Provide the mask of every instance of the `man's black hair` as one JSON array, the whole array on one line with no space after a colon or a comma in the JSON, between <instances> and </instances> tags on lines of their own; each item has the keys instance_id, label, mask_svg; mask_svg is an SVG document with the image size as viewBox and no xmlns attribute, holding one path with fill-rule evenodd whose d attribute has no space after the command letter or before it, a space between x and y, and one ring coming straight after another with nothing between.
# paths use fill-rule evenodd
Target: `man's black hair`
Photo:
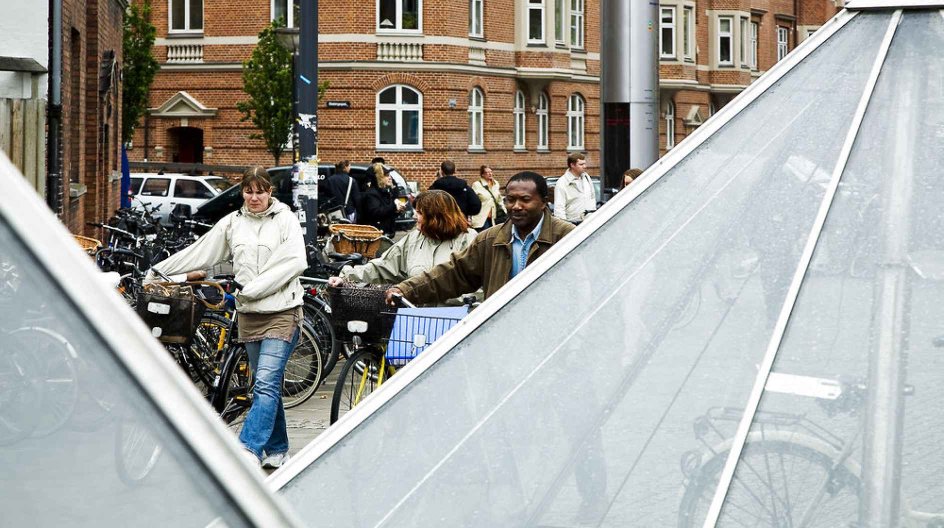
<instances>
[{"instance_id":1,"label":"man's black hair","mask_svg":"<svg viewBox=\"0 0 944 528\"><path fill-rule=\"evenodd\" d=\"M446 160L441 163L440 168L442 176L451 176L455 174L456 168L455 163L450 160Z\"/></svg>"},{"instance_id":2,"label":"man's black hair","mask_svg":"<svg viewBox=\"0 0 944 528\"><path fill-rule=\"evenodd\" d=\"M371 160L370 164L381 163L381 164L385 164L385 161L383 157L381 157L377 156L379 157L375 157Z\"/></svg>"},{"instance_id":3,"label":"man's black hair","mask_svg":"<svg viewBox=\"0 0 944 528\"><path fill-rule=\"evenodd\" d=\"M338 162L335 165L335 171L338 172L342 172L344 168L349 166L351 161L347 160L343 160Z\"/></svg>"},{"instance_id":4,"label":"man's black hair","mask_svg":"<svg viewBox=\"0 0 944 528\"><path fill-rule=\"evenodd\" d=\"M533 182L535 185L537 193L541 198L547 201L548 189L546 179L541 175L535 172L529 171L523 171L514 175L509 179L508 184L515 182Z\"/></svg>"}]
</instances>

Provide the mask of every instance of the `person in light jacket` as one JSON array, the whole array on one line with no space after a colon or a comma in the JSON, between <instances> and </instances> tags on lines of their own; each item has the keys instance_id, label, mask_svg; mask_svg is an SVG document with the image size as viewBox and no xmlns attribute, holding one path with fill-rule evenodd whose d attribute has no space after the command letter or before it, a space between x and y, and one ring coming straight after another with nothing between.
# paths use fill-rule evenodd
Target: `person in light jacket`
<instances>
[{"instance_id":1,"label":"person in light jacket","mask_svg":"<svg viewBox=\"0 0 944 528\"><path fill-rule=\"evenodd\" d=\"M244 204L240 209L224 217L214 227L191 246L159 263L153 268L167 275L208 268L232 257L235 279L242 287L236 295L236 309L239 315L239 340L245 343L255 380L252 405L247 415L239 439L247 451L247 458L266 467L279 467L287 460L288 440L285 416L281 393L286 364L298 341L304 292L298 277L308 267L303 237L298 218L287 206L271 196L271 184L264 167L253 167L245 172L241 185ZM153 270L147 277L153 279Z\"/></svg>"},{"instance_id":2,"label":"person in light jacket","mask_svg":"<svg viewBox=\"0 0 944 528\"><path fill-rule=\"evenodd\" d=\"M396 283L427 271L436 265L449 260L450 256L465 249L475 239L477 232L469 227L466 218L451 195L444 191L433 190L419 194L416 198L414 204L416 218L416 228L395 244L380 257L360 266L346 267L341 271L341 276L329 278L329 285L340 286L344 280L380 284Z\"/></svg>"},{"instance_id":3,"label":"person in light jacket","mask_svg":"<svg viewBox=\"0 0 944 528\"><path fill-rule=\"evenodd\" d=\"M482 231L490 227L503 223L507 218L507 212L504 205L499 183L493 178L493 170L487 165L481 165L480 170L480 179L472 184L472 189L478 197L482 205L480 212L471 218L471 225L478 231Z\"/></svg>"}]
</instances>

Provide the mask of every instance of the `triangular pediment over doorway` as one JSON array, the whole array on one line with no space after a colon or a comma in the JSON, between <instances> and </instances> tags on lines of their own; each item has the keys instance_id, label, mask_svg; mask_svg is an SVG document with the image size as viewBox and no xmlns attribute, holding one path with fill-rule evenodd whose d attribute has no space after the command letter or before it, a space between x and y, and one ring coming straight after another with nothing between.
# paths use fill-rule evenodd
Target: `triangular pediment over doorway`
<instances>
[{"instance_id":1,"label":"triangular pediment over doorway","mask_svg":"<svg viewBox=\"0 0 944 528\"><path fill-rule=\"evenodd\" d=\"M686 116L683 121L687 126L696 127L700 126L704 121L701 115L699 105L693 105Z\"/></svg>"},{"instance_id":2,"label":"triangular pediment over doorway","mask_svg":"<svg viewBox=\"0 0 944 528\"><path fill-rule=\"evenodd\" d=\"M207 107L191 95L184 91L180 91L171 97L159 107L150 109L149 110L152 117L185 118L214 117L217 113L217 109Z\"/></svg>"}]
</instances>

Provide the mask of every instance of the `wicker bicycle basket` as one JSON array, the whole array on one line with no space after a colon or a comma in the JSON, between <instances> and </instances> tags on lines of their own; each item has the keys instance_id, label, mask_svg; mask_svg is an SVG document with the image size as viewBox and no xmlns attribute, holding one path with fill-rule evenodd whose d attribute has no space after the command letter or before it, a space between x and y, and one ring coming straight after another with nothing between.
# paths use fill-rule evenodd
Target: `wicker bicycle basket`
<instances>
[{"instance_id":1,"label":"wicker bicycle basket","mask_svg":"<svg viewBox=\"0 0 944 528\"><path fill-rule=\"evenodd\" d=\"M353 320L366 322L368 326L367 331L359 335L367 341L389 338L394 322L395 315L391 313L391 309L385 302L385 292L388 286L380 286L370 285L363 287L328 287L326 291L331 309L331 318L336 334L347 336L351 334L348 330L347 323Z\"/></svg>"},{"instance_id":2,"label":"wicker bicycle basket","mask_svg":"<svg viewBox=\"0 0 944 528\"><path fill-rule=\"evenodd\" d=\"M369 258L374 258L381 244L382 231L372 226L367 225L349 224L333 224L328 227L331 233L331 240L335 251L339 253L359 253Z\"/></svg>"},{"instance_id":3,"label":"wicker bicycle basket","mask_svg":"<svg viewBox=\"0 0 944 528\"><path fill-rule=\"evenodd\" d=\"M93 238L79 235L73 235L74 239L87 254L94 256L96 252L102 245L101 241Z\"/></svg>"}]
</instances>

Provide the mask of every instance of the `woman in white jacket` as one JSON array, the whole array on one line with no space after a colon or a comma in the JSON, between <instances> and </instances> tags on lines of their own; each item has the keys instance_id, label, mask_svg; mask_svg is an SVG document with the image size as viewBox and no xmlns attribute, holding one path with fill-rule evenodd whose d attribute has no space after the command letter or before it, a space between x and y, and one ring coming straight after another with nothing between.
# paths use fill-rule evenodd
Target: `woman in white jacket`
<instances>
[{"instance_id":1,"label":"woman in white jacket","mask_svg":"<svg viewBox=\"0 0 944 528\"><path fill-rule=\"evenodd\" d=\"M239 315L239 340L245 344L255 379L252 405L246 417L239 439L257 464L261 463L265 467L279 467L287 460L288 440L281 390L286 364L299 338L299 329L302 316L303 290L298 278L308 266L302 232L297 217L287 206L271 196L271 184L264 167L253 167L245 172L241 185L244 203L240 210L227 215L194 244L153 267L167 275L208 268L232 257L236 281L242 286L236 297L236 308Z\"/></svg>"},{"instance_id":2,"label":"woman in white jacket","mask_svg":"<svg viewBox=\"0 0 944 528\"><path fill-rule=\"evenodd\" d=\"M455 200L449 193L439 190L433 190L419 194L414 203L416 222L416 228L386 251L382 256L363 265L343 268L340 277L329 278L329 285L336 286L342 285L343 279L354 282L366 282L378 284L387 284L396 283L429 270L434 266L448 260L451 255L462 251L472 242L477 234L470 226Z\"/></svg>"}]
</instances>

